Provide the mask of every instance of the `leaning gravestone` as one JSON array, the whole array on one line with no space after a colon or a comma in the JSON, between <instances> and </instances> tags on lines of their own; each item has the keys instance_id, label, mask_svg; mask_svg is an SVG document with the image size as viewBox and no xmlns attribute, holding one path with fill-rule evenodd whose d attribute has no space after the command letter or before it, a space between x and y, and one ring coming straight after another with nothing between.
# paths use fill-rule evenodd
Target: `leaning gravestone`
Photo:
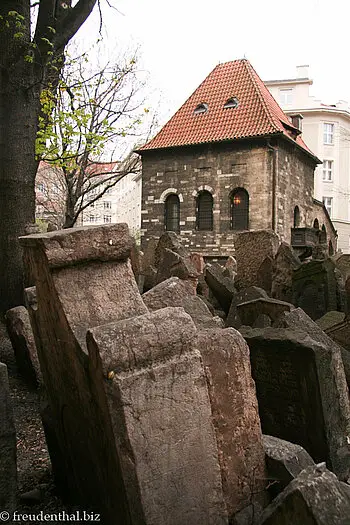
<instances>
[{"instance_id":1,"label":"leaning gravestone","mask_svg":"<svg viewBox=\"0 0 350 525\"><path fill-rule=\"evenodd\" d=\"M350 521L350 487L344 483L340 482L335 475L323 467L319 466L313 466L303 470L265 510L258 525L349 525Z\"/></svg>"},{"instance_id":2,"label":"leaning gravestone","mask_svg":"<svg viewBox=\"0 0 350 525\"><path fill-rule=\"evenodd\" d=\"M311 260L301 265L293 274L293 299L291 302L295 305L302 308L313 320L320 318L328 311L337 310L337 283L334 268L334 263L329 259L327 260Z\"/></svg>"},{"instance_id":3,"label":"leaning gravestone","mask_svg":"<svg viewBox=\"0 0 350 525\"><path fill-rule=\"evenodd\" d=\"M16 435L12 411L7 371L6 365L0 362L0 507L1 511L12 514L16 507L17 478L16 455Z\"/></svg>"},{"instance_id":4,"label":"leaning gravestone","mask_svg":"<svg viewBox=\"0 0 350 525\"><path fill-rule=\"evenodd\" d=\"M256 231L249 231L238 234L235 243L235 255L237 263L237 275L235 281L239 290L251 286L256 286L261 287L261 265L267 258L274 259L279 246L279 237L274 231L268 230L258 230ZM263 280L266 281L266 274ZM269 265L269 260L267 260L267 265Z\"/></svg>"},{"instance_id":5,"label":"leaning gravestone","mask_svg":"<svg viewBox=\"0 0 350 525\"><path fill-rule=\"evenodd\" d=\"M189 315L181 308L165 308L149 314L95 328L88 333L88 346L92 363L102 362L103 377L111 378L106 383L106 393L126 491L132 524L168 525L188 523L192 525L215 524L224 525L227 521L223 499L216 439L211 417L211 410L200 353L191 344L196 329Z\"/></svg>"},{"instance_id":6,"label":"leaning gravestone","mask_svg":"<svg viewBox=\"0 0 350 525\"><path fill-rule=\"evenodd\" d=\"M126 225L118 224L105 227L77 228L22 237L20 242L24 250L24 255L36 285L37 305L33 305L36 344L50 411L50 418L56 435L48 444L54 444L54 450L49 450L51 456L59 450L63 452L62 461L53 465L60 470L53 473L57 479L66 480L66 493L78 503L102 510L106 524L131 524L116 451L106 403L102 376L92 377L88 374L89 360L86 348L86 333L89 327L148 312L138 291L128 258L133 242Z\"/></svg>"},{"instance_id":7,"label":"leaning gravestone","mask_svg":"<svg viewBox=\"0 0 350 525\"><path fill-rule=\"evenodd\" d=\"M191 282L187 280L182 280L177 277L172 277L160 283L147 292L142 295L143 300L150 311L154 311L167 307L183 307L186 312L191 316L195 324L199 328L214 328L222 325L222 320L217 317L213 317L208 307L205 303L196 293Z\"/></svg>"},{"instance_id":8,"label":"leaning gravestone","mask_svg":"<svg viewBox=\"0 0 350 525\"><path fill-rule=\"evenodd\" d=\"M328 467L342 479L348 479L350 472L350 446L347 439L350 434L350 410L344 371L340 353L335 351L330 346L314 340L305 333L281 328L252 329L243 328L242 333L248 343L251 353L252 374L256 384L260 416L263 433L278 437L300 445L305 448L316 462L326 461ZM294 315L293 311L286 315Z\"/></svg>"},{"instance_id":9,"label":"leaning gravestone","mask_svg":"<svg viewBox=\"0 0 350 525\"><path fill-rule=\"evenodd\" d=\"M132 243L126 224L70 229L49 234L28 236L20 239L36 285L35 336L48 401L49 443L61 456L59 479L66 481L66 490L74 501L100 512L105 525L159 525L189 523L196 525L223 525L227 523L223 499L220 471L207 387L199 353L191 348L191 339L196 330L191 318L181 309L167 309L149 314L139 293L128 259ZM91 334L87 348L86 335L89 329L96 339L94 343ZM132 318L134 322L118 325L118 321ZM116 341L103 335L114 332ZM112 322L111 328L101 327ZM100 355L96 343L102 347Z\"/></svg>"},{"instance_id":10,"label":"leaning gravestone","mask_svg":"<svg viewBox=\"0 0 350 525\"><path fill-rule=\"evenodd\" d=\"M223 330L217 329L205 330L198 332L197 346L201 353L206 373L213 418L219 452L219 456L225 500L230 520L238 512L253 505L255 513L264 506L266 498L265 490L266 484L266 477L263 444L254 381L252 380L248 346L241 335L231 327Z\"/></svg>"},{"instance_id":11,"label":"leaning gravestone","mask_svg":"<svg viewBox=\"0 0 350 525\"><path fill-rule=\"evenodd\" d=\"M11 342L13 348L18 369L30 384L36 387L42 381L39 361L29 316L27 309L23 306L19 306L6 311L6 319L7 329Z\"/></svg>"}]
</instances>

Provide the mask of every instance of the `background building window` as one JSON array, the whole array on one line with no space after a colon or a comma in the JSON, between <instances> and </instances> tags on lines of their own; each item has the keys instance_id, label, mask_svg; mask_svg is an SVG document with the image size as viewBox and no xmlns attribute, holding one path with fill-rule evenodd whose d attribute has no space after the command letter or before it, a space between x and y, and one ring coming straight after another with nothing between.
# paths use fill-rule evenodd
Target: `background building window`
<instances>
[{"instance_id":1,"label":"background building window","mask_svg":"<svg viewBox=\"0 0 350 525\"><path fill-rule=\"evenodd\" d=\"M103 218L103 222L106 223L111 223L111 215L104 215Z\"/></svg>"},{"instance_id":2,"label":"background building window","mask_svg":"<svg viewBox=\"0 0 350 525\"><path fill-rule=\"evenodd\" d=\"M166 198L165 205L165 229L168 231L173 231L178 233L180 230L180 203L179 198L176 194L171 194Z\"/></svg>"},{"instance_id":3,"label":"background building window","mask_svg":"<svg viewBox=\"0 0 350 525\"><path fill-rule=\"evenodd\" d=\"M328 123L324 123L324 127L323 140L324 144L333 144L334 132L334 124Z\"/></svg>"},{"instance_id":4,"label":"background building window","mask_svg":"<svg viewBox=\"0 0 350 525\"><path fill-rule=\"evenodd\" d=\"M39 183L37 186L38 192L39 190L42 194L44 192L46 188L44 183Z\"/></svg>"},{"instance_id":5,"label":"background building window","mask_svg":"<svg viewBox=\"0 0 350 525\"><path fill-rule=\"evenodd\" d=\"M332 212L333 198L331 197L323 197L322 200L324 205L327 210L328 213L331 218L332 216Z\"/></svg>"},{"instance_id":6,"label":"background building window","mask_svg":"<svg viewBox=\"0 0 350 525\"><path fill-rule=\"evenodd\" d=\"M331 160L324 160L323 163L323 181L332 181L333 179L333 161Z\"/></svg>"},{"instance_id":7,"label":"background building window","mask_svg":"<svg viewBox=\"0 0 350 525\"><path fill-rule=\"evenodd\" d=\"M104 209L110 209L112 208L112 204L111 201L104 201Z\"/></svg>"},{"instance_id":8,"label":"background building window","mask_svg":"<svg viewBox=\"0 0 350 525\"><path fill-rule=\"evenodd\" d=\"M235 190L231 193L230 200L231 229L238 231L245 230L249 230L249 195L246 190L240 188Z\"/></svg>"},{"instance_id":9,"label":"background building window","mask_svg":"<svg viewBox=\"0 0 350 525\"><path fill-rule=\"evenodd\" d=\"M197 230L213 230L213 198L211 194L207 191L201 191L197 197Z\"/></svg>"},{"instance_id":10,"label":"background building window","mask_svg":"<svg viewBox=\"0 0 350 525\"><path fill-rule=\"evenodd\" d=\"M279 93L280 103L283 106L292 104L292 96L293 90L291 89L281 89Z\"/></svg>"}]
</instances>

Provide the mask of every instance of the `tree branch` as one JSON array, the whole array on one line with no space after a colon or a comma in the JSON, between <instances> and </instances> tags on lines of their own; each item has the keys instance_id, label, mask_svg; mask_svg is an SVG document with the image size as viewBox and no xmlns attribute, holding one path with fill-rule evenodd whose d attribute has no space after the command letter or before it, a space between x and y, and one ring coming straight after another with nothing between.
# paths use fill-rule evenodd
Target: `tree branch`
<instances>
[{"instance_id":1,"label":"tree branch","mask_svg":"<svg viewBox=\"0 0 350 525\"><path fill-rule=\"evenodd\" d=\"M57 22L55 44L56 50L62 49L76 33L91 13L97 1L98 0L79 0L75 7L67 10L67 14L62 16Z\"/></svg>"}]
</instances>

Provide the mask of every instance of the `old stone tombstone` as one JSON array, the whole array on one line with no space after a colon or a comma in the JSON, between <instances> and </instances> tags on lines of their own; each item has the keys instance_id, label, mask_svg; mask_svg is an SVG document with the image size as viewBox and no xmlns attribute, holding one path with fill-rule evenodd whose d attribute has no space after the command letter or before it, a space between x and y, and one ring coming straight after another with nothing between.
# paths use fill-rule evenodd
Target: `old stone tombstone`
<instances>
[{"instance_id":1,"label":"old stone tombstone","mask_svg":"<svg viewBox=\"0 0 350 525\"><path fill-rule=\"evenodd\" d=\"M35 336L39 359L53 424L55 440L48 441L56 450L49 450L52 455L59 449L63 451L62 462L54 464L56 478L66 481L66 491L78 503L100 509L107 524L131 523L116 450L104 392L102 375L91 377L88 372L89 360L86 348L86 332L91 327L124 318L142 314L148 311L140 296L128 258L133 242L126 225L115 224L88 228L75 228L44 234L27 236L20 239L29 268L36 285L37 305L33 304L35 315Z\"/></svg>"},{"instance_id":2,"label":"old stone tombstone","mask_svg":"<svg viewBox=\"0 0 350 525\"><path fill-rule=\"evenodd\" d=\"M237 263L237 274L236 278L237 286L240 290L250 286L261 286L258 276L259 270L263 261L269 256L272 260L275 256L279 246L279 237L275 232L268 230L259 230L255 231L249 231L238 234L235 243L235 255Z\"/></svg>"},{"instance_id":3,"label":"old stone tombstone","mask_svg":"<svg viewBox=\"0 0 350 525\"><path fill-rule=\"evenodd\" d=\"M258 524L261 525L348 525L350 513L350 487L346 484L339 481L334 474L328 471L325 467L319 466L311 466L302 471L297 478L290 482L283 492L266 508Z\"/></svg>"},{"instance_id":4,"label":"old stone tombstone","mask_svg":"<svg viewBox=\"0 0 350 525\"><path fill-rule=\"evenodd\" d=\"M40 366L29 316L27 309L23 306L19 306L6 311L6 321L8 334L13 348L18 369L31 386L37 387L42 381Z\"/></svg>"},{"instance_id":5,"label":"old stone tombstone","mask_svg":"<svg viewBox=\"0 0 350 525\"><path fill-rule=\"evenodd\" d=\"M283 313L275 327L288 328L294 330L301 330L308 334L312 339L326 346L333 357L333 365L337 371L337 387L339 391L338 397L341 404L348 405L346 388L344 379L343 368L344 367L345 376L348 387L350 386L350 352L339 345L327 335L325 331L329 326L333 326L331 313L336 314L345 315L340 312L329 312L322 318L314 322L301 308L297 308L292 311ZM338 415L333 423L337 426L337 418L342 416ZM340 405L336 405L334 415L336 415L336 408ZM345 441L343 436L342 441Z\"/></svg>"},{"instance_id":6,"label":"old stone tombstone","mask_svg":"<svg viewBox=\"0 0 350 525\"><path fill-rule=\"evenodd\" d=\"M292 304L274 299L259 297L260 298L253 299L237 305L237 313L243 325L250 326L254 326L259 316L264 315L268 317L271 321L270 326L273 326L285 311L290 311L295 308Z\"/></svg>"},{"instance_id":7,"label":"old stone tombstone","mask_svg":"<svg viewBox=\"0 0 350 525\"><path fill-rule=\"evenodd\" d=\"M249 349L242 336L235 329L229 328L224 330L216 329L198 332L197 346L201 353L206 373L213 418L218 446L224 496L230 520L238 512L247 507L254 506L256 514L262 508L266 500L265 488L266 480L264 453L255 387L251 374L249 355Z\"/></svg>"},{"instance_id":8,"label":"old stone tombstone","mask_svg":"<svg viewBox=\"0 0 350 525\"><path fill-rule=\"evenodd\" d=\"M205 272L205 280L211 292L227 316L229 311L232 300L234 296L237 292L232 278L223 275L223 268L217 263L215 263L206 265Z\"/></svg>"},{"instance_id":9,"label":"old stone tombstone","mask_svg":"<svg viewBox=\"0 0 350 525\"><path fill-rule=\"evenodd\" d=\"M255 286L251 286L240 291L235 294L232 299L229 312L226 319L226 327L233 327L237 329L243 324L238 314L238 305L255 299L262 298L268 298L266 291L261 288Z\"/></svg>"},{"instance_id":10,"label":"old stone tombstone","mask_svg":"<svg viewBox=\"0 0 350 525\"><path fill-rule=\"evenodd\" d=\"M300 445L294 444L273 436L263 435L263 439L269 483L269 491L274 498L279 493L294 479L299 475L302 470L315 464L311 457Z\"/></svg>"},{"instance_id":11,"label":"old stone tombstone","mask_svg":"<svg viewBox=\"0 0 350 525\"><path fill-rule=\"evenodd\" d=\"M3 512L7 512L11 515L16 508L17 478L16 451L16 433L14 424L8 379L7 368L5 364L0 363L0 507Z\"/></svg>"},{"instance_id":12,"label":"old stone tombstone","mask_svg":"<svg viewBox=\"0 0 350 525\"><path fill-rule=\"evenodd\" d=\"M158 310L169 306L174 307L183 307L186 312L191 316L195 324L199 328L214 328L222 325L222 320L219 318L214 318L208 307L202 299L196 295L192 283L186 280L182 280L177 277L172 277L157 285L147 292L142 295L143 300L150 311Z\"/></svg>"},{"instance_id":13,"label":"old stone tombstone","mask_svg":"<svg viewBox=\"0 0 350 525\"><path fill-rule=\"evenodd\" d=\"M275 436L300 445L305 448L316 462L326 461L328 467L342 479L348 479L350 472L350 445L347 440L350 433L350 415L349 400L341 354L323 342L316 341L305 333L289 329L277 328L256 329L242 328L242 332L250 348L252 372L256 385L260 416L263 433ZM284 316L293 316L294 311Z\"/></svg>"},{"instance_id":14,"label":"old stone tombstone","mask_svg":"<svg viewBox=\"0 0 350 525\"><path fill-rule=\"evenodd\" d=\"M337 309L337 285L334 270L334 263L329 259L323 261L315 260L311 260L301 265L293 274L293 298L292 303L300 307L314 320L320 318L328 311Z\"/></svg>"},{"instance_id":15,"label":"old stone tombstone","mask_svg":"<svg viewBox=\"0 0 350 525\"><path fill-rule=\"evenodd\" d=\"M271 297L288 302L292 302L293 298L293 277L294 271L298 269L301 265L301 262L291 246L284 242L282 242L273 261L272 278Z\"/></svg>"},{"instance_id":16,"label":"old stone tombstone","mask_svg":"<svg viewBox=\"0 0 350 525\"><path fill-rule=\"evenodd\" d=\"M271 296L272 285L273 273L273 259L268 255L262 262L258 269L257 276L257 280L258 286L265 290Z\"/></svg>"},{"instance_id":17,"label":"old stone tombstone","mask_svg":"<svg viewBox=\"0 0 350 525\"><path fill-rule=\"evenodd\" d=\"M107 399L131 518L132 524L162 525L185 524L198 525L227 524L226 510L224 505L215 431L213 427L211 409L200 353L193 344L196 329L190 317L182 308L165 308L145 315L95 328L88 333L88 345L92 367L102 367L102 374L106 379L105 386Z\"/></svg>"},{"instance_id":18,"label":"old stone tombstone","mask_svg":"<svg viewBox=\"0 0 350 525\"><path fill-rule=\"evenodd\" d=\"M132 244L126 225L116 225L88 228L77 228L47 234L24 237L20 240L36 284L37 304L34 316L38 351L48 402L44 409L49 448L60 457L60 464L54 463L55 473L74 502L97 510L106 525L162 525L187 522L200 525L227 525L216 440L207 386L200 354L190 343L197 330L190 317L180 308L168 308L149 313L139 293L128 258Z\"/></svg>"}]
</instances>

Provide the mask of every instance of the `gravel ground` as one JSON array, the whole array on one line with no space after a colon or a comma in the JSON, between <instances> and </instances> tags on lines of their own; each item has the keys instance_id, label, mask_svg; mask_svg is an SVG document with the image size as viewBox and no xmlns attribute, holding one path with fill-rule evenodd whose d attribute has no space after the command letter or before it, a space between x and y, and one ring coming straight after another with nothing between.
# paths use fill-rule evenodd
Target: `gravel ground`
<instances>
[{"instance_id":1,"label":"gravel ground","mask_svg":"<svg viewBox=\"0 0 350 525\"><path fill-rule=\"evenodd\" d=\"M18 372L11 343L8 338L5 326L0 321L0 362L7 364L17 439L18 502L17 509L18 513L38 514L42 511L49 514L56 513L74 513L78 508L73 509L66 506L57 495L53 479L50 460L46 445L45 437L39 413L39 399L37 391L27 385ZM34 489L39 501L32 504L24 503L21 498L23 494ZM37 525L48 521L36 521ZM26 523L29 521L22 521L18 523ZM60 519L56 523L64 521Z\"/></svg>"}]
</instances>

